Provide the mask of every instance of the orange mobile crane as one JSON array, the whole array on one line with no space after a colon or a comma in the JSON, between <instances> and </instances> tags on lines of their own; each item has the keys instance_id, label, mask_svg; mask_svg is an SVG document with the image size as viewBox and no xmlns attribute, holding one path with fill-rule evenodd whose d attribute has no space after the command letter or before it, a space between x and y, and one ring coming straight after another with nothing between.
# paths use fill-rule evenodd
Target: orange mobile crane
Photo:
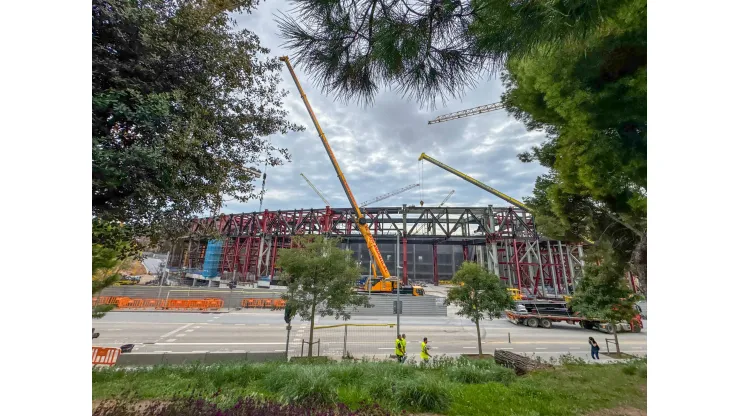
<instances>
[{"instance_id":1,"label":"orange mobile crane","mask_svg":"<svg viewBox=\"0 0 740 416\"><path fill-rule=\"evenodd\" d=\"M377 293L394 293L399 282L399 278L391 276L377 245L370 231L363 213L355 199L351 190L324 133L319 124L305 93L287 56L278 58L285 63L292 77L319 136L336 172L342 187L355 213L354 220L367 245L374 263L380 271L382 278L377 280L368 278L365 284L365 289ZM411 289L412 294L419 295L423 295L423 289L415 287ZM409 287L404 291L402 287L402 292L408 292Z\"/></svg>"}]
</instances>

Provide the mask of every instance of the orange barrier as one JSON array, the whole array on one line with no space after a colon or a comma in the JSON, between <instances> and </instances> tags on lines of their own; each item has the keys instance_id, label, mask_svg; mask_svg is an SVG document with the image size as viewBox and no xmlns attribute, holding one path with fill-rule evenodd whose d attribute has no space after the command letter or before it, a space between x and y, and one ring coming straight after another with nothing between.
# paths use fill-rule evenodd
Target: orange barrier
<instances>
[{"instance_id":1,"label":"orange barrier","mask_svg":"<svg viewBox=\"0 0 740 416\"><path fill-rule=\"evenodd\" d=\"M285 301L281 299L265 298L243 298L241 302L241 307L246 308L272 308L281 309L285 307Z\"/></svg>"},{"instance_id":2,"label":"orange barrier","mask_svg":"<svg viewBox=\"0 0 740 416\"><path fill-rule=\"evenodd\" d=\"M286 301L282 299L276 299L273 304L274 307L278 309L284 309L286 305Z\"/></svg>"},{"instance_id":3,"label":"orange barrier","mask_svg":"<svg viewBox=\"0 0 740 416\"><path fill-rule=\"evenodd\" d=\"M112 348L96 347L92 347L92 365L106 365L111 366L115 365L117 359L121 352L120 348Z\"/></svg>"},{"instance_id":4,"label":"orange barrier","mask_svg":"<svg viewBox=\"0 0 740 416\"><path fill-rule=\"evenodd\" d=\"M193 299L152 299L121 297L92 297L93 305L112 304L121 309L153 309L184 310L217 310L223 308L224 304L224 300L217 298ZM244 299L241 304L244 306Z\"/></svg>"}]
</instances>

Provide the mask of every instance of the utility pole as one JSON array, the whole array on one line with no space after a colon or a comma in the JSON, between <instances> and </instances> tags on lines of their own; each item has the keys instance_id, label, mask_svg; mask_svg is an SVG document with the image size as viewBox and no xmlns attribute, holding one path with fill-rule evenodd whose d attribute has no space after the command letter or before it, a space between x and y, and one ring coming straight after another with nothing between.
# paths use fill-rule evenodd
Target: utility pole
<instances>
[{"instance_id":1,"label":"utility pole","mask_svg":"<svg viewBox=\"0 0 740 416\"><path fill-rule=\"evenodd\" d=\"M399 269L400 249L400 232L397 233L396 252L396 270L397 270L396 274L397 294L397 305L396 309L397 319L397 336L400 335L400 312L401 308L400 293L400 280L398 274Z\"/></svg>"}]
</instances>

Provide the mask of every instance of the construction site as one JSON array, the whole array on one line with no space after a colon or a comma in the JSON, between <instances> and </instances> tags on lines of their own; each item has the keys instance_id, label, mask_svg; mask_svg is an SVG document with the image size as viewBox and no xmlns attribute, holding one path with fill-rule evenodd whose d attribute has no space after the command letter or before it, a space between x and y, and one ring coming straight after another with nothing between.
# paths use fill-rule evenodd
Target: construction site
<instances>
[{"instance_id":1,"label":"construction site","mask_svg":"<svg viewBox=\"0 0 740 416\"><path fill-rule=\"evenodd\" d=\"M279 275L276 265L281 249L290 248L294 236L321 235L340 238L343 246L353 252L358 263L370 275L375 269L380 270L381 278L402 280L403 284L441 284L450 279L464 261L475 261L499 276L505 286L517 289L524 295L536 297L560 296L572 294L583 273L583 242L556 241L538 232L531 209L521 202L424 153L417 159L423 163L428 162L501 199L502 206L445 207L454 190L438 206L406 205L391 207L371 207L376 203L420 186L413 184L362 203L357 203L303 90L288 59L284 56L283 61L287 65L347 197L349 208L335 208L304 174L300 175L326 205L320 208L272 211L267 209L255 212L212 216L193 220L186 235L176 241L167 261L167 273L192 286L217 287L227 282L254 282L267 279L274 282ZM438 117L428 123L433 124L502 109L500 102ZM255 171L255 177L262 176L264 189L265 173Z\"/></svg>"}]
</instances>

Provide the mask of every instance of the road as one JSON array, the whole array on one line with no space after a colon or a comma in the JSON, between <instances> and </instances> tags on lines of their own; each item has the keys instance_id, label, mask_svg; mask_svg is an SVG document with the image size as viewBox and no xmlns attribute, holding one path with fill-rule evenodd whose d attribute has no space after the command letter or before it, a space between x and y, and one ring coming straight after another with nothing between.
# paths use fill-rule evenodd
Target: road
<instances>
[{"instance_id":1,"label":"road","mask_svg":"<svg viewBox=\"0 0 740 416\"><path fill-rule=\"evenodd\" d=\"M135 344L134 353L163 352L272 352L285 350L286 330L282 312L251 310L219 314L205 313L131 312L110 312L104 318L91 323L100 337L92 341L94 346L120 346L124 344ZM606 352L605 338L613 336L567 324L554 324L552 329L532 328L515 325L504 319L485 320L481 327L484 353L493 353L494 349L506 349L517 353L534 354L547 358L569 353L582 358L589 357L588 337L592 336L601 344L602 352ZM394 327L378 325L396 323L393 317L358 317L346 322L325 316L316 321L315 341L321 340L321 353L341 355L345 347L345 327L323 328L348 323L346 348L354 356L386 356L393 353L393 341L396 331ZM475 324L450 312L447 317L401 317L401 332L407 334L409 355L418 356L419 344L424 336L428 338L432 354L454 355L475 353L477 349ZM619 338L622 351L640 355L647 354L647 322L642 333L620 333ZM290 347L291 355L301 355L301 341L309 339L309 323L295 319L292 326Z\"/></svg>"}]
</instances>

